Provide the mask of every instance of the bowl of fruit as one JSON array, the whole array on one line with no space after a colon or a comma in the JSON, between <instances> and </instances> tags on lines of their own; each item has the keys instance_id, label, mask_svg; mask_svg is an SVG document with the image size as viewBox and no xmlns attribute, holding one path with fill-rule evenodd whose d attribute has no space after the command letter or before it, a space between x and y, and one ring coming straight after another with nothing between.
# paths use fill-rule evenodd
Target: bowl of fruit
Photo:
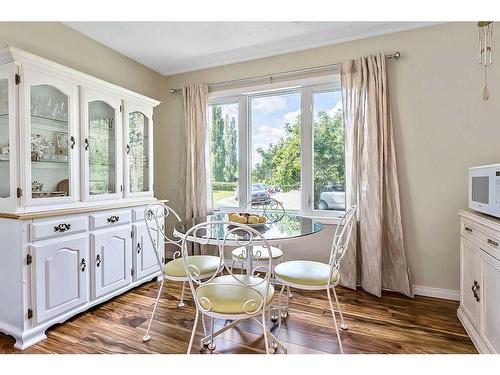
<instances>
[{"instance_id":1,"label":"bowl of fruit","mask_svg":"<svg viewBox=\"0 0 500 375\"><path fill-rule=\"evenodd\" d=\"M267 220L266 216L259 215L255 213L229 213L228 216L230 222L245 224L251 227L262 227L266 224Z\"/></svg>"}]
</instances>

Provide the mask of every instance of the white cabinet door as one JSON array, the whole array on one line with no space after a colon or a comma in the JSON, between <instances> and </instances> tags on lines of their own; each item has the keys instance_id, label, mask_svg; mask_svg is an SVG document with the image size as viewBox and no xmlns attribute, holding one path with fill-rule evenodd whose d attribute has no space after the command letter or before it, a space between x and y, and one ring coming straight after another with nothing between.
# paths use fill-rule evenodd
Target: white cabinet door
<instances>
[{"instance_id":1,"label":"white cabinet door","mask_svg":"<svg viewBox=\"0 0 500 375\"><path fill-rule=\"evenodd\" d=\"M124 142L125 148L124 188L125 197L153 197L153 127L152 123L153 107L147 106L129 101L124 102Z\"/></svg>"},{"instance_id":2,"label":"white cabinet door","mask_svg":"<svg viewBox=\"0 0 500 375\"><path fill-rule=\"evenodd\" d=\"M122 103L120 98L108 95L84 87L81 91L81 117L83 174L82 196L87 200L120 199L123 195L123 187L122 176L123 172L122 131Z\"/></svg>"},{"instance_id":3,"label":"white cabinet door","mask_svg":"<svg viewBox=\"0 0 500 375\"><path fill-rule=\"evenodd\" d=\"M67 203L79 200L79 185L78 174L79 156L77 151L78 107L78 86L73 82L62 78L36 69L25 67L22 72L22 102L21 135L22 145L21 149L22 161L21 170L24 170L24 191L23 198L27 206L46 204Z\"/></svg>"},{"instance_id":4,"label":"white cabinet door","mask_svg":"<svg viewBox=\"0 0 500 375\"><path fill-rule=\"evenodd\" d=\"M478 327L479 315L479 292L478 287L480 280L478 273L479 263L479 249L470 242L462 237L461 240L461 276L462 274L461 283L461 305L469 316L471 321L475 327Z\"/></svg>"},{"instance_id":5,"label":"white cabinet door","mask_svg":"<svg viewBox=\"0 0 500 375\"><path fill-rule=\"evenodd\" d=\"M145 224L134 224L133 228L134 236L134 243L133 243L135 258L135 279L138 280L159 271L158 260L155 249L151 241ZM160 252L158 256L161 262L164 255ZM158 238L153 239L158 245Z\"/></svg>"},{"instance_id":6,"label":"white cabinet door","mask_svg":"<svg viewBox=\"0 0 500 375\"><path fill-rule=\"evenodd\" d=\"M132 249L131 226L124 226L126 227L114 229L102 230L91 234L91 247L92 251L94 276L93 281L93 297L97 298L121 288L129 284L132 280Z\"/></svg>"},{"instance_id":7,"label":"white cabinet door","mask_svg":"<svg viewBox=\"0 0 500 375\"><path fill-rule=\"evenodd\" d=\"M481 334L494 353L500 353L500 261L483 252L481 260L482 282L480 286L481 302Z\"/></svg>"},{"instance_id":8,"label":"white cabinet door","mask_svg":"<svg viewBox=\"0 0 500 375\"><path fill-rule=\"evenodd\" d=\"M35 319L37 323L42 322L50 318L70 310L88 301L88 283L89 279L88 258L88 249L86 236L84 234L65 240L55 240L48 244L31 246L31 251L33 258L34 281Z\"/></svg>"}]
</instances>

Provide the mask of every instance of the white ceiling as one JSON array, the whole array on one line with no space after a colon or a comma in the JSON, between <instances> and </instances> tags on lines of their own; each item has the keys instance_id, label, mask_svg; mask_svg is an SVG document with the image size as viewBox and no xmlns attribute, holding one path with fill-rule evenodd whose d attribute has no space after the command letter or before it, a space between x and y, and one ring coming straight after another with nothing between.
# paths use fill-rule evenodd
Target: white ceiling
<instances>
[{"instance_id":1,"label":"white ceiling","mask_svg":"<svg viewBox=\"0 0 500 375\"><path fill-rule=\"evenodd\" d=\"M164 75L169 75L275 55L358 39L432 25L432 22L64 22L69 27Z\"/></svg>"}]
</instances>

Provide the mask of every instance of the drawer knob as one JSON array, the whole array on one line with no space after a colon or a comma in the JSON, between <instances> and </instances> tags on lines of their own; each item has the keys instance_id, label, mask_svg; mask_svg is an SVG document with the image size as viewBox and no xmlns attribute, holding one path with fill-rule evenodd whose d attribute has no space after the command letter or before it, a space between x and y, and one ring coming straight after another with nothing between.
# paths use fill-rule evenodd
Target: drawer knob
<instances>
[{"instance_id":1,"label":"drawer knob","mask_svg":"<svg viewBox=\"0 0 500 375\"><path fill-rule=\"evenodd\" d=\"M498 242L491 239L487 239L488 244L489 244L495 247L498 247Z\"/></svg>"},{"instance_id":2,"label":"drawer knob","mask_svg":"<svg viewBox=\"0 0 500 375\"><path fill-rule=\"evenodd\" d=\"M119 221L119 216L114 215L107 218L108 223L115 223Z\"/></svg>"},{"instance_id":3,"label":"drawer knob","mask_svg":"<svg viewBox=\"0 0 500 375\"><path fill-rule=\"evenodd\" d=\"M61 223L61 224L54 226L54 232L65 232L71 229L71 224L67 223Z\"/></svg>"},{"instance_id":4,"label":"drawer knob","mask_svg":"<svg viewBox=\"0 0 500 375\"><path fill-rule=\"evenodd\" d=\"M473 229L467 226L464 227L466 228L464 228L467 232L472 233L473 230L471 230Z\"/></svg>"}]
</instances>

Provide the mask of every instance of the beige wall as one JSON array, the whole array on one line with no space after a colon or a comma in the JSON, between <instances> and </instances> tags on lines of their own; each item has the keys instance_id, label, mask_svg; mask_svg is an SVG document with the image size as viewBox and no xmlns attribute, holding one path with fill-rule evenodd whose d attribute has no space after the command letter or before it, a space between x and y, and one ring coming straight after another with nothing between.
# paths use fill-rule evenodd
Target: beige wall
<instances>
[{"instance_id":1,"label":"beige wall","mask_svg":"<svg viewBox=\"0 0 500 375\"><path fill-rule=\"evenodd\" d=\"M58 22L0 22L0 47L8 44L34 54L120 86L140 93L163 102L165 98L164 77L150 69L89 38ZM155 128L163 126L160 114L162 104L154 110ZM160 149L160 145L156 143L159 139L155 139L155 150Z\"/></svg>"},{"instance_id":2,"label":"beige wall","mask_svg":"<svg viewBox=\"0 0 500 375\"><path fill-rule=\"evenodd\" d=\"M398 158L404 226L409 262L414 285L459 290L459 237L457 210L466 206L466 175L468 166L500 162L500 70L494 64L489 72L491 97L486 103L482 99L483 74L477 63L477 30L474 23L455 23L441 25L283 55L167 77L166 87L180 87L191 82L214 82L285 70L338 62L379 51L392 52L398 50L403 54L401 60L389 62L389 75L392 94L396 144ZM158 193L178 204L182 191L177 184L184 168L178 157L182 154L181 101L179 95L169 95L162 111L165 126L156 132L167 142L158 153L165 162L157 181ZM325 259L329 244L331 226L313 241L302 241L286 246L288 257L309 257ZM500 38L494 38L494 49L500 50Z\"/></svg>"}]
</instances>

